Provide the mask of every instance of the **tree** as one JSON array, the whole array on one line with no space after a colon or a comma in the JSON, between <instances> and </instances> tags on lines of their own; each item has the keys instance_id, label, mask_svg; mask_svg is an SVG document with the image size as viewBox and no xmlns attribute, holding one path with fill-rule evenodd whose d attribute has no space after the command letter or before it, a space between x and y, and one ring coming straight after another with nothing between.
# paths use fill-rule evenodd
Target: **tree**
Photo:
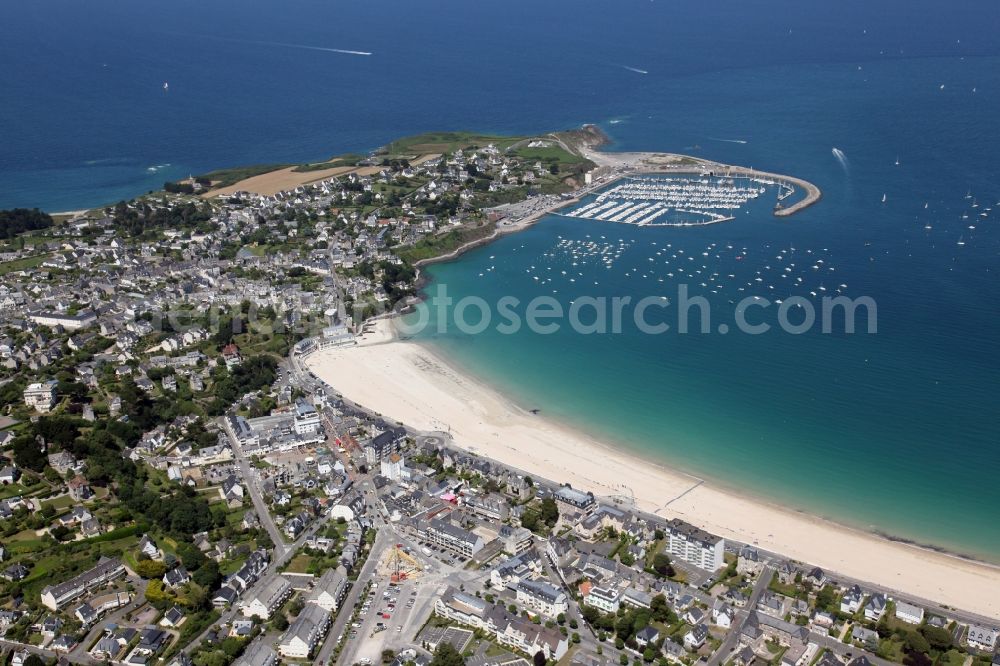
<instances>
[{"instance_id":1,"label":"tree","mask_svg":"<svg viewBox=\"0 0 1000 666\"><path fill-rule=\"evenodd\" d=\"M65 526L61 525L58 525L50 529L50 534L59 541L66 541L71 535L71 530Z\"/></svg>"},{"instance_id":2,"label":"tree","mask_svg":"<svg viewBox=\"0 0 1000 666\"><path fill-rule=\"evenodd\" d=\"M654 555L652 564L653 568L660 576L669 577L674 575L675 571L671 564L669 556L663 552L659 552Z\"/></svg>"},{"instance_id":3,"label":"tree","mask_svg":"<svg viewBox=\"0 0 1000 666\"><path fill-rule=\"evenodd\" d=\"M541 503L540 518L547 526L552 527L556 524L559 518L559 514L558 507L554 499L550 497L545 497Z\"/></svg>"},{"instance_id":4,"label":"tree","mask_svg":"<svg viewBox=\"0 0 1000 666\"><path fill-rule=\"evenodd\" d=\"M919 629L932 649L944 652L948 650L953 646L951 633L944 628L931 625L925 625Z\"/></svg>"},{"instance_id":5,"label":"tree","mask_svg":"<svg viewBox=\"0 0 1000 666\"><path fill-rule=\"evenodd\" d=\"M23 662L23 666L45 666L45 661L40 658L37 654L31 653Z\"/></svg>"},{"instance_id":6,"label":"tree","mask_svg":"<svg viewBox=\"0 0 1000 666\"><path fill-rule=\"evenodd\" d=\"M16 208L9 210L0 210L0 238L5 239L12 238L23 232L44 229L52 226L53 222L51 216L37 209Z\"/></svg>"},{"instance_id":7,"label":"tree","mask_svg":"<svg viewBox=\"0 0 1000 666\"><path fill-rule=\"evenodd\" d=\"M926 653L930 651L930 644L919 631L910 631L906 633L905 639L905 643L908 649L915 652Z\"/></svg>"},{"instance_id":8,"label":"tree","mask_svg":"<svg viewBox=\"0 0 1000 666\"><path fill-rule=\"evenodd\" d=\"M835 605L836 593L834 589L831 585L826 585L817 593L816 600L816 607L828 610L835 610Z\"/></svg>"},{"instance_id":9,"label":"tree","mask_svg":"<svg viewBox=\"0 0 1000 666\"><path fill-rule=\"evenodd\" d=\"M654 596L651 601L650 609L654 620L663 623L667 623L670 619L672 612L664 594L661 593Z\"/></svg>"},{"instance_id":10,"label":"tree","mask_svg":"<svg viewBox=\"0 0 1000 666\"><path fill-rule=\"evenodd\" d=\"M443 642L437 646L429 666L464 666L465 660L455 647L448 643Z\"/></svg>"},{"instance_id":11,"label":"tree","mask_svg":"<svg viewBox=\"0 0 1000 666\"><path fill-rule=\"evenodd\" d=\"M153 606L160 607L165 605L169 598L161 579L154 579L149 581L146 587L145 594L146 598Z\"/></svg>"},{"instance_id":12,"label":"tree","mask_svg":"<svg viewBox=\"0 0 1000 666\"><path fill-rule=\"evenodd\" d=\"M192 579L200 586L207 589L213 589L218 586L222 578L220 573L218 563L213 560L209 560L192 575Z\"/></svg>"},{"instance_id":13,"label":"tree","mask_svg":"<svg viewBox=\"0 0 1000 666\"><path fill-rule=\"evenodd\" d=\"M287 616L281 610L277 610L271 621L271 626L278 631L284 631L288 629L289 623Z\"/></svg>"},{"instance_id":14,"label":"tree","mask_svg":"<svg viewBox=\"0 0 1000 666\"><path fill-rule=\"evenodd\" d=\"M47 463L47 456L42 451L38 443L32 436L27 435L16 438L13 444L13 458L18 467L31 470L37 472L41 472Z\"/></svg>"},{"instance_id":15,"label":"tree","mask_svg":"<svg viewBox=\"0 0 1000 666\"><path fill-rule=\"evenodd\" d=\"M545 666L547 660L543 651L540 650L534 654L533 659L533 666Z\"/></svg>"},{"instance_id":16,"label":"tree","mask_svg":"<svg viewBox=\"0 0 1000 666\"><path fill-rule=\"evenodd\" d=\"M166 571L166 565L162 562L155 560L148 559L139 561L136 564L135 571L143 578L148 579L161 578Z\"/></svg>"},{"instance_id":17,"label":"tree","mask_svg":"<svg viewBox=\"0 0 1000 666\"><path fill-rule=\"evenodd\" d=\"M192 573L197 571L208 562L208 558L192 543L187 542L179 543L176 549L177 556L179 557L187 570Z\"/></svg>"}]
</instances>

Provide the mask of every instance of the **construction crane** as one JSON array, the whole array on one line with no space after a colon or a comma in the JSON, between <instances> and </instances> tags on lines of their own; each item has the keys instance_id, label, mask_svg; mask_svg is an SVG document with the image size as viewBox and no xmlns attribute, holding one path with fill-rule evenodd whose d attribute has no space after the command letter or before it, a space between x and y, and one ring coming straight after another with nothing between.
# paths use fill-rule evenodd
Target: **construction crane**
<instances>
[{"instance_id":1,"label":"construction crane","mask_svg":"<svg viewBox=\"0 0 1000 666\"><path fill-rule=\"evenodd\" d=\"M395 544L397 545L388 552L388 566L392 583L397 583L407 579L413 577L415 573L420 571L420 566L416 559L405 551L403 544Z\"/></svg>"}]
</instances>

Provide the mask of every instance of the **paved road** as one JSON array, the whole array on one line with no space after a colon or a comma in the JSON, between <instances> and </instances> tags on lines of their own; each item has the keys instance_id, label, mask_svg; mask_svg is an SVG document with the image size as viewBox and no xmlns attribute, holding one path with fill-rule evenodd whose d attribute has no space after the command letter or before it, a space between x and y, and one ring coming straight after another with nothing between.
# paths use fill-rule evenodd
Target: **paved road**
<instances>
[{"instance_id":1,"label":"paved road","mask_svg":"<svg viewBox=\"0 0 1000 666\"><path fill-rule=\"evenodd\" d=\"M314 660L315 664L326 664L337 644L337 639L345 630L353 615L354 610L384 551L395 543L393 534L387 529L382 529L378 533L375 541L372 546L367 559L359 573L357 580L352 586L343 602L320 650Z\"/></svg>"},{"instance_id":2,"label":"paved road","mask_svg":"<svg viewBox=\"0 0 1000 666\"><path fill-rule=\"evenodd\" d=\"M737 610L736 621L730 629L725 639L719 649L715 651L708 661L708 666L717 666L727 660L732 652L737 646L742 629L747 619L756 606L761 596L767 589L775 571L770 566L764 566L758 579L754 586L752 593L745 607Z\"/></svg>"},{"instance_id":3,"label":"paved road","mask_svg":"<svg viewBox=\"0 0 1000 666\"><path fill-rule=\"evenodd\" d=\"M62 655L54 651L29 644L23 643L2 638L0 638L0 647L6 648L10 648L15 651L25 649L29 652L40 656L46 659L54 658L57 659ZM96 664L96 661L85 655L79 659L74 659L74 663Z\"/></svg>"},{"instance_id":4,"label":"paved road","mask_svg":"<svg viewBox=\"0 0 1000 666\"><path fill-rule=\"evenodd\" d=\"M240 444L231 427L229 419L222 418L223 425L230 439L231 445L236 463L240 470L246 485L259 520L274 544L275 554L281 555L288 551L284 542L283 537L274 522L263 498L260 486L260 478L256 470L249 463L243 452Z\"/></svg>"},{"instance_id":5,"label":"paved road","mask_svg":"<svg viewBox=\"0 0 1000 666\"><path fill-rule=\"evenodd\" d=\"M145 592L146 582L141 579L137 578L129 581L137 586L137 594L130 603L106 616L96 623L87 634L67 656L73 662L92 662L94 661L85 650L104 633L105 627L109 624L116 624L121 625L121 621L124 616L145 604Z\"/></svg>"},{"instance_id":6,"label":"paved road","mask_svg":"<svg viewBox=\"0 0 1000 666\"><path fill-rule=\"evenodd\" d=\"M812 631L810 635L810 641L839 655L843 656L849 653L854 658L863 654L874 664L878 666L900 666L898 664L882 659L872 653L852 645L846 645L841 641L828 635L825 631Z\"/></svg>"},{"instance_id":7,"label":"paved road","mask_svg":"<svg viewBox=\"0 0 1000 666\"><path fill-rule=\"evenodd\" d=\"M266 586L279 574L279 570L291 559L308 538L316 533L329 519L327 514L312 522L293 544L280 553L272 553L272 560L268 567L255 584L242 594L240 599L248 598ZM231 621L239 612L239 601L221 614L220 618L186 646L182 651L187 654L203 641L209 632Z\"/></svg>"}]
</instances>

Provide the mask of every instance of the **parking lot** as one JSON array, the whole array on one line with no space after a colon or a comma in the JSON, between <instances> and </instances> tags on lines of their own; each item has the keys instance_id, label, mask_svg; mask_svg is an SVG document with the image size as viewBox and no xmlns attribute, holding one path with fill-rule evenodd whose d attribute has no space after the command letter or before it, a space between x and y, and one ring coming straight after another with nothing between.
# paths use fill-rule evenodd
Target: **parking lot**
<instances>
[{"instance_id":1,"label":"parking lot","mask_svg":"<svg viewBox=\"0 0 1000 666\"><path fill-rule=\"evenodd\" d=\"M387 648L398 647L406 642L402 637L410 637L428 617L432 609L437 586L423 581L418 585L416 580L405 580L393 585L386 576L376 575L371 592L363 598L361 612L357 621L348 628L349 634L344 649L344 663L380 663L382 651Z\"/></svg>"}]
</instances>

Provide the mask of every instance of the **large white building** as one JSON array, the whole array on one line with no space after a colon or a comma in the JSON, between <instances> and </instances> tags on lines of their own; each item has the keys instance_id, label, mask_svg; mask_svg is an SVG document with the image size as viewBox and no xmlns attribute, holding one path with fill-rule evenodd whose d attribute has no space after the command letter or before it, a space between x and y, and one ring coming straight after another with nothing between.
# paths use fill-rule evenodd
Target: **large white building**
<instances>
[{"instance_id":1,"label":"large white building","mask_svg":"<svg viewBox=\"0 0 1000 666\"><path fill-rule=\"evenodd\" d=\"M88 327L94 324L97 320L96 315L93 311L85 310L74 315L56 312L43 312L41 311L29 313L29 318L35 323L52 328L61 327L68 331L73 331Z\"/></svg>"},{"instance_id":2,"label":"large white building","mask_svg":"<svg viewBox=\"0 0 1000 666\"><path fill-rule=\"evenodd\" d=\"M291 596L293 589L289 582L281 576L277 576L259 591L251 596L243 600L241 607L242 614L246 617L258 617L265 621L270 619L273 613Z\"/></svg>"},{"instance_id":3,"label":"large white building","mask_svg":"<svg viewBox=\"0 0 1000 666\"><path fill-rule=\"evenodd\" d=\"M303 609L280 639L278 646L279 653L284 657L290 659L309 659L312 652L322 639L330 624L331 620L329 612L316 604L306 603Z\"/></svg>"},{"instance_id":4,"label":"large white building","mask_svg":"<svg viewBox=\"0 0 1000 666\"><path fill-rule=\"evenodd\" d=\"M53 611L57 611L89 590L94 589L125 575L125 568L121 560L116 558L102 560L94 567L65 582L55 585L45 587L41 592L41 602Z\"/></svg>"},{"instance_id":5,"label":"large white building","mask_svg":"<svg viewBox=\"0 0 1000 666\"><path fill-rule=\"evenodd\" d=\"M382 476L392 481L399 481L403 476L405 468L405 460L401 453L392 453L380 461L380 472Z\"/></svg>"},{"instance_id":6,"label":"large white building","mask_svg":"<svg viewBox=\"0 0 1000 666\"><path fill-rule=\"evenodd\" d=\"M298 400L295 405L295 412L294 425L296 434L303 435L308 435L317 433L322 428L319 414L314 406L302 400Z\"/></svg>"},{"instance_id":7,"label":"large white building","mask_svg":"<svg viewBox=\"0 0 1000 666\"><path fill-rule=\"evenodd\" d=\"M620 606L620 595L618 589L613 587L608 588L593 586L584 598L584 603L609 613L617 613Z\"/></svg>"},{"instance_id":8,"label":"large white building","mask_svg":"<svg viewBox=\"0 0 1000 666\"><path fill-rule=\"evenodd\" d=\"M425 533L426 538L435 545L442 546L466 558L473 558L485 545L483 538L474 533L440 519L433 519L428 523Z\"/></svg>"},{"instance_id":9,"label":"large white building","mask_svg":"<svg viewBox=\"0 0 1000 666\"><path fill-rule=\"evenodd\" d=\"M666 524L667 549L670 554L698 567L710 571L716 571L724 565L725 540L720 537L716 536L678 519L673 519Z\"/></svg>"},{"instance_id":10,"label":"large white building","mask_svg":"<svg viewBox=\"0 0 1000 666\"><path fill-rule=\"evenodd\" d=\"M336 611L347 592L348 584L346 576L341 572L335 569L328 569L317 581L308 596L306 601L317 605L328 612Z\"/></svg>"},{"instance_id":11,"label":"large white building","mask_svg":"<svg viewBox=\"0 0 1000 666\"><path fill-rule=\"evenodd\" d=\"M48 380L48 381L29 384L25 389L23 393L23 398L25 405L32 408L41 413L45 413L51 410L57 404L57 393L56 388L59 383L55 380Z\"/></svg>"},{"instance_id":12,"label":"large white building","mask_svg":"<svg viewBox=\"0 0 1000 666\"><path fill-rule=\"evenodd\" d=\"M544 581L520 580L516 587L516 601L526 608L549 617L554 618L568 610L567 596L563 591Z\"/></svg>"}]
</instances>

